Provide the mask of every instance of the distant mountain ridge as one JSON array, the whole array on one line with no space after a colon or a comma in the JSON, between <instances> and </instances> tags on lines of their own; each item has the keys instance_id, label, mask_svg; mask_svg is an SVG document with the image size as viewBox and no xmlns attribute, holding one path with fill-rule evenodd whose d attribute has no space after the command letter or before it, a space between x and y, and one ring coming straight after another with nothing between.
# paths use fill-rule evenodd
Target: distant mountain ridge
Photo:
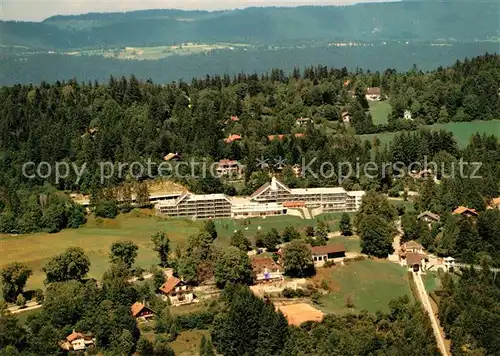
<instances>
[{"instance_id":1,"label":"distant mountain ridge","mask_svg":"<svg viewBox=\"0 0 500 356\"><path fill-rule=\"evenodd\" d=\"M500 2L451 2L409 0L401 2L359 4L348 6L319 6L248 8L240 10L218 11L149 10L119 13L95 13L67 16L53 16L41 22L20 22L6 21L0 22L2 33L2 45L25 46L31 49L61 49L167 45L186 42L236 42L252 44L296 43L302 41L372 41L396 40L421 41L475 41L499 38L499 22Z\"/></svg>"}]
</instances>

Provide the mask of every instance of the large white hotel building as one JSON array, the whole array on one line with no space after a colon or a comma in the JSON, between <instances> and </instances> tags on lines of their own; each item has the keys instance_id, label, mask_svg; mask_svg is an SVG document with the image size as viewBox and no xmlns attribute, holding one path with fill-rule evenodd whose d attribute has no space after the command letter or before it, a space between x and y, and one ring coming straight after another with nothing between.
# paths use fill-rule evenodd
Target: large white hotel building
<instances>
[{"instance_id":1,"label":"large white hotel building","mask_svg":"<svg viewBox=\"0 0 500 356\"><path fill-rule=\"evenodd\" d=\"M255 216L280 215L286 214L289 209L311 208L324 212L353 212L359 209L365 191L347 191L341 187L329 188L305 188L291 189L274 177L271 181L258 188L249 198L237 197L229 197L223 194L217 194L199 195L187 193L173 199L158 200L155 205L157 212L162 215L188 217L196 219L221 218L226 217L239 218Z\"/></svg>"}]
</instances>

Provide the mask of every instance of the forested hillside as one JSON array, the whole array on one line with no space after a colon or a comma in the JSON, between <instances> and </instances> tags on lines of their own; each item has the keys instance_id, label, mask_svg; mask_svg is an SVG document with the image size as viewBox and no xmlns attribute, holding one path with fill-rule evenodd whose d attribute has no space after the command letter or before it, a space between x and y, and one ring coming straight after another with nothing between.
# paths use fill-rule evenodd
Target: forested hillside
<instances>
[{"instance_id":1,"label":"forested hillside","mask_svg":"<svg viewBox=\"0 0 500 356\"><path fill-rule=\"evenodd\" d=\"M145 162L150 158L158 164L168 152L180 152L184 159L213 160L228 158L239 160L247 166L243 194L250 194L269 178L256 166L258 157L284 157L290 165L317 158L310 168L317 173L322 162L331 162L335 168L339 162L368 163L375 150L377 162L401 162L408 164L437 156L447 162L465 157L474 162L483 162L483 180L454 179L450 185L441 185L442 194L448 197L439 208L446 212L462 203L484 211L489 199L500 195L497 138L476 138L464 152L460 151L451 135L444 132L397 136L390 147L381 147L379 141L363 142L353 134L402 129L415 130L424 124L454 121L488 120L500 118L500 99L498 95L499 56L485 55L428 73L413 70L402 74L389 70L382 73L349 72L346 68L336 69L321 66L308 68L302 72L297 69L288 74L278 69L264 75L213 76L167 85L157 85L150 81L142 82L133 77L111 78L107 84L70 82L43 83L39 86L18 85L0 89L0 176L2 220L0 225L5 232L16 231L28 232L42 229L53 231L82 223L79 211L68 204L44 184L49 183L59 190L77 191L89 194L96 200L103 198L103 189L134 181L129 175L118 176L118 171L104 182L100 181L99 162ZM304 179L294 179L290 171L284 171L286 183L292 186L335 186L340 183L347 189L374 189L386 191L398 188L388 176L381 180L362 176L340 179L342 172L320 177L306 175ZM42 161L53 166L60 160L86 168L79 178L73 169L58 181L54 175L29 179L21 175L24 162L32 162L35 167ZM364 89L380 85L383 94L394 106L388 125L374 125L369 112ZM217 178L195 179L172 177L189 186L195 193L237 192ZM38 220L32 216L49 213L62 217L53 226L50 218ZM39 193L48 196L44 204L54 204L54 209L39 209ZM298 117L310 117L313 124L302 126L295 124ZM402 108L413 110L413 120L403 120ZM340 123L343 111L351 112L350 124ZM228 143L223 140L233 134L242 135L242 140ZM283 140L270 140L268 135L287 134ZM235 122L228 119L236 114L240 120ZM146 171L139 179L147 178ZM437 155L445 150L447 155Z\"/></svg>"},{"instance_id":2,"label":"forested hillside","mask_svg":"<svg viewBox=\"0 0 500 356\"><path fill-rule=\"evenodd\" d=\"M343 40L360 41L406 40L417 41L441 40L452 41L472 41L498 38L498 17L499 5L495 2L457 2L450 6L448 2L440 1L408 2L366 4L332 7L260 8L215 12L167 10L155 10L113 14L91 14L79 16L58 16L50 18L41 23L1 22L3 45L25 46L31 49L69 49L111 47L167 45L191 41L200 42L240 42L254 44L298 43L302 42Z\"/></svg>"}]
</instances>

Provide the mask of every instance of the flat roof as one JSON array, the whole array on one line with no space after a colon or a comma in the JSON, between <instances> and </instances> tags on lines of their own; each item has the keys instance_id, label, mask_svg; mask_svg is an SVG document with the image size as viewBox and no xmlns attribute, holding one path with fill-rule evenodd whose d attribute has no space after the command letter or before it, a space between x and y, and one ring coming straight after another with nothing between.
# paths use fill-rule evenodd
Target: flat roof
<instances>
[{"instance_id":1,"label":"flat roof","mask_svg":"<svg viewBox=\"0 0 500 356\"><path fill-rule=\"evenodd\" d=\"M291 189L291 193L294 194L330 194L347 193L347 192L344 188L340 187L333 187L329 188L295 188Z\"/></svg>"}]
</instances>

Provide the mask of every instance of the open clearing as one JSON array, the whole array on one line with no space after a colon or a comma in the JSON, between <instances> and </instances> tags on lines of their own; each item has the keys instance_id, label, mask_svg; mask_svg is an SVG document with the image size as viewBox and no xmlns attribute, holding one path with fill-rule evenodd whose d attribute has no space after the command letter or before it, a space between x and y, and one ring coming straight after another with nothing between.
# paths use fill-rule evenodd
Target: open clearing
<instances>
[{"instance_id":1,"label":"open clearing","mask_svg":"<svg viewBox=\"0 0 500 356\"><path fill-rule=\"evenodd\" d=\"M353 262L344 266L335 266L331 268L318 269L317 274L314 278L318 283L322 279L326 280L329 285L331 292L320 299L321 304L319 308L328 313L337 313L358 312L362 310L367 310L371 312L376 312L377 310L388 311L388 305L389 301L395 298L406 295L411 296L406 274L406 269L396 264L383 260L362 260L364 261ZM355 307L351 308L346 308L346 302L349 295Z\"/></svg>"},{"instance_id":2,"label":"open clearing","mask_svg":"<svg viewBox=\"0 0 500 356\"><path fill-rule=\"evenodd\" d=\"M249 47L247 44L235 43L215 43L211 44L205 43L193 43L189 42L176 45L166 46L138 47L130 47L111 49L93 49L89 50L64 52L64 54L72 56L89 55L95 55L102 56L106 58L111 58L127 60L156 60L176 55L189 55L205 53L215 50L234 50Z\"/></svg>"},{"instance_id":3,"label":"open clearing","mask_svg":"<svg viewBox=\"0 0 500 356\"><path fill-rule=\"evenodd\" d=\"M136 266L146 268L158 263L156 253L152 250L151 235L159 231L165 231L170 238L172 250L178 244L186 240L188 236L197 232L204 224L203 220L193 221L188 219L155 217L150 210L135 210L130 213L119 215L115 220L97 219L90 217L86 225L78 229L67 229L55 234L40 233L14 236L0 235L0 249L2 253L1 266L15 261L24 262L33 270L33 274L28 281L26 290L43 287L44 274L40 269L55 255L61 253L68 247L82 247L89 257L91 262L89 277L100 279L108 267L108 254L110 246L113 242L121 240L131 240L139 246L138 256L136 260ZM242 230L248 238L254 237L260 225L262 234L275 227L280 233L288 224L302 231L309 225L316 225L316 219L308 220L293 216L284 215L275 217L255 218L246 221L250 224L244 225L245 220L238 220L226 219L214 220L219 234L218 241L222 244L227 245L234 230ZM333 230L336 230L341 214L326 214L317 217L328 222Z\"/></svg>"},{"instance_id":4,"label":"open clearing","mask_svg":"<svg viewBox=\"0 0 500 356\"><path fill-rule=\"evenodd\" d=\"M477 132L481 134L495 135L500 138L500 120L493 120L491 121L455 122L423 126L422 128L433 130L444 130L452 132L460 148L466 147L470 140L470 136ZM388 132L376 134L358 135L363 140L367 140L372 143L375 136L380 140L382 147L393 139L395 135L401 133L401 131L396 132Z\"/></svg>"},{"instance_id":5,"label":"open clearing","mask_svg":"<svg viewBox=\"0 0 500 356\"><path fill-rule=\"evenodd\" d=\"M385 101L379 101L369 102L370 107L369 110L374 124L377 125L387 124L388 120L388 115L392 112L392 108L388 101L384 100Z\"/></svg>"}]
</instances>

